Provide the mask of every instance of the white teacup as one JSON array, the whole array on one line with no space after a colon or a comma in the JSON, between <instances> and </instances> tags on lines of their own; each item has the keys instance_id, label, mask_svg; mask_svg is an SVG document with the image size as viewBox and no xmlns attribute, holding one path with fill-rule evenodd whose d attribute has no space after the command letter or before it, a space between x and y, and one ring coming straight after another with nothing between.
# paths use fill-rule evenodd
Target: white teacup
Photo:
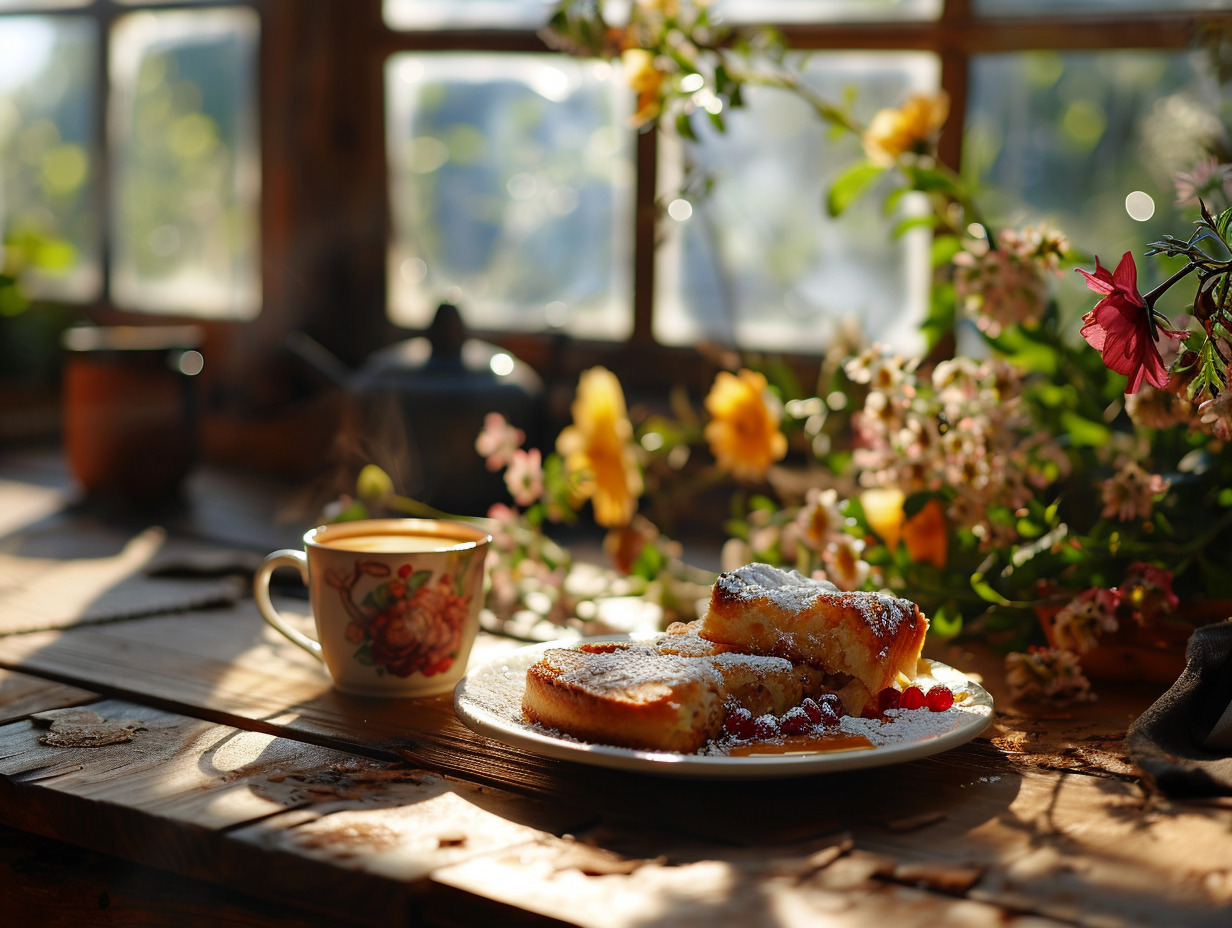
<instances>
[{"instance_id":1,"label":"white teacup","mask_svg":"<svg viewBox=\"0 0 1232 928\"><path fill-rule=\"evenodd\" d=\"M478 629L483 596L485 559L492 536L475 526L455 521L420 519L370 519L319 526L304 534L304 550L282 549L269 554L253 579L254 598L264 619L287 638L324 662L336 687L348 693L383 696L427 696L451 691L464 672ZM315 640L287 624L272 603L269 591L270 576L280 567L295 567L307 584L317 635Z\"/></svg>"}]
</instances>

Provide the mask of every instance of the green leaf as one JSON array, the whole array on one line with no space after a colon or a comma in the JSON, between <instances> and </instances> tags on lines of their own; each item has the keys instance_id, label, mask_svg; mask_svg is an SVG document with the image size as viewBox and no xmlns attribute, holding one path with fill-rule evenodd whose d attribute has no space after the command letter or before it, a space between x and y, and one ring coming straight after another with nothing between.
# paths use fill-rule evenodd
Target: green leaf
<instances>
[{"instance_id":1,"label":"green leaf","mask_svg":"<svg viewBox=\"0 0 1232 928\"><path fill-rule=\"evenodd\" d=\"M665 568L667 560L664 554L656 545L646 544L642 548L632 566L630 572L634 576L649 580L655 579Z\"/></svg>"},{"instance_id":2,"label":"green leaf","mask_svg":"<svg viewBox=\"0 0 1232 928\"><path fill-rule=\"evenodd\" d=\"M991 586L985 579L984 569L971 574L970 583L973 591L985 601L998 605L1007 606L1011 604L1009 600Z\"/></svg>"},{"instance_id":3,"label":"green leaf","mask_svg":"<svg viewBox=\"0 0 1232 928\"><path fill-rule=\"evenodd\" d=\"M833 217L841 215L850 205L867 191L878 178L884 173L885 169L865 160L850 166L840 174L831 186L826 197L826 206L828 214Z\"/></svg>"},{"instance_id":4,"label":"green leaf","mask_svg":"<svg viewBox=\"0 0 1232 928\"><path fill-rule=\"evenodd\" d=\"M354 500L344 509L333 518L332 522L345 522L370 518L370 513L368 507L360 500Z\"/></svg>"},{"instance_id":5,"label":"green leaf","mask_svg":"<svg viewBox=\"0 0 1232 928\"><path fill-rule=\"evenodd\" d=\"M369 592L365 597L361 605L366 609L379 612L385 610L393 600L388 588L388 584L382 584Z\"/></svg>"},{"instance_id":6,"label":"green leaf","mask_svg":"<svg viewBox=\"0 0 1232 928\"><path fill-rule=\"evenodd\" d=\"M685 140L695 142L698 140L696 135L692 127L688 114L684 113L677 114L675 122L675 128L678 135Z\"/></svg>"},{"instance_id":7,"label":"green leaf","mask_svg":"<svg viewBox=\"0 0 1232 928\"><path fill-rule=\"evenodd\" d=\"M945 172L935 169L912 166L905 169L907 175L913 189L924 192L937 192L954 195L959 190L958 185L952 176Z\"/></svg>"},{"instance_id":8,"label":"green leaf","mask_svg":"<svg viewBox=\"0 0 1232 928\"><path fill-rule=\"evenodd\" d=\"M419 570L411 574L404 582L408 593L416 591L426 583L432 577L432 571L428 570Z\"/></svg>"},{"instance_id":9,"label":"green leaf","mask_svg":"<svg viewBox=\"0 0 1232 928\"><path fill-rule=\"evenodd\" d=\"M961 632L963 624L963 616L961 611L952 599L935 607L929 618L929 632L940 637L949 638L955 637Z\"/></svg>"},{"instance_id":10,"label":"green leaf","mask_svg":"<svg viewBox=\"0 0 1232 928\"><path fill-rule=\"evenodd\" d=\"M1064 412L1061 417L1062 424L1073 446L1078 447L1103 447L1111 438L1112 430L1102 423L1090 420L1078 414L1070 412Z\"/></svg>"},{"instance_id":11,"label":"green leaf","mask_svg":"<svg viewBox=\"0 0 1232 928\"><path fill-rule=\"evenodd\" d=\"M892 237L896 239L900 238L914 229L919 228L935 228L938 224L937 217L930 215L923 216L911 217L901 221L894 226L892 232Z\"/></svg>"},{"instance_id":12,"label":"green leaf","mask_svg":"<svg viewBox=\"0 0 1232 928\"><path fill-rule=\"evenodd\" d=\"M934 268L946 266L951 263L955 256L963 250L961 237L955 235L939 235L933 239L931 247L931 261Z\"/></svg>"}]
</instances>

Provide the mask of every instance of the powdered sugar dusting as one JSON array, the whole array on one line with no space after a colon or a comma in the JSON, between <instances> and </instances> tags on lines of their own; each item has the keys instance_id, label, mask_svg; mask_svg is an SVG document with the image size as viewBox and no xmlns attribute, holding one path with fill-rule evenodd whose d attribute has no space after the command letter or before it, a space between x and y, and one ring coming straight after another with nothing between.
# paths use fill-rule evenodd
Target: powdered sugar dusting
<instances>
[{"instance_id":1,"label":"powdered sugar dusting","mask_svg":"<svg viewBox=\"0 0 1232 928\"><path fill-rule=\"evenodd\" d=\"M841 719L840 724L844 733L864 735L876 746L909 743L940 736L957 729L969 710L959 707L939 712L933 712L927 709L901 710L888 710L885 720L848 716Z\"/></svg>"},{"instance_id":2,"label":"powdered sugar dusting","mask_svg":"<svg viewBox=\"0 0 1232 928\"><path fill-rule=\"evenodd\" d=\"M978 734L992 717L992 702L981 688L957 671L935 662L924 662L931 669L916 682L926 686L939 681L951 687L956 695L955 705L946 711L912 710L889 710L883 720L846 716L839 721L843 734L865 736L874 746L874 750L855 753L874 756L859 763L869 763L881 754L876 748L885 748L888 756L900 749L958 735L957 744ZM527 732L576 746L571 750L598 751L605 756L620 757L638 754L630 749L591 745L525 720L521 709L527 669L546 652L541 646L512 653L473 670L458 686L456 704L464 721L479 715L505 733ZM723 742L712 742L702 748L698 755L685 755L705 764L779 764L803 760L803 755L786 755L775 758L729 758ZM749 655L714 656L714 660L734 661ZM765 658L769 663L791 664L778 658ZM833 765L835 755L823 755L832 759L818 762Z\"/></svg>"},{"instance_id":3,"label":"powdered sugar dusting","mask_svg":"<svg viewBox=\"0 0 1232 928\"><path fill-rule=\"evenodd\" d=\"M792 662L783 658L770 656L750 655L733 652L723 652L705 658L720 669L746 668L762 676L774 674L790 673L794 668Z\"/></svg>"},{"instance_id":4,"label":"powdered sugar dusting","mask_svg":"<svg viewBox=\"0 0 1232 928\"><path fill-rule=\"evenodd\" d=\"M561 683L614 694L621 694L628 698L636 698L639 692L654 686L665 688L696 682L717 689L722 686L722 680L715 668L704 660L663 654L646 647L633 646L604 653L587 652L571 649L550 649L544 656L545 661L558 672L557 678Z\"/></svg>"},{"instance_id":5,"label":"powdered sugar dusting","mask_svg":"<svg viewBox=\"0 0 1232 928\"><path fill-rule=\"evenodd\" d=\"M864 625L871 629L882 644L879 654L883 658L902 627L914 623L918 608L910 601L877 592L842 592L831 582L809 579L796 570L786 570L762 563L755 562L718 575L715 587L731 599L747 602L757 599L766 599L784 611L803 612L812 609L819 600L828 600L836 610L847 608L858 612Z\"/></svg>"}]
</instances>

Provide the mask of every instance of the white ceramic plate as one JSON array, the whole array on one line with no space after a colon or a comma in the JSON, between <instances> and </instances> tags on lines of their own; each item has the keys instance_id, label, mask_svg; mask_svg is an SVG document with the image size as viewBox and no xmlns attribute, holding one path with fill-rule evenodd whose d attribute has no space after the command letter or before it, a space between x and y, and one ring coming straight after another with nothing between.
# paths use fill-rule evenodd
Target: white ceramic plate
<instances>
[{"instance_id":1,"label":"white ceramic plate","mask_svg":"<svg viewBox=\"0 0 1232 928\"><path fill-rule=\"evenodd\" d=\"M456 687L454 702L457 715L467 726L483 736L541 755L590 765L658 775L697 778L746 779L786 777L874 767L914 760L940 753L972 740L983 731L993 716L993 699L979 684L947 665L931 662L931 675L922 683L941 682L952 688L958 698L953 708L940 714L921 710L903 713L885 723L861 719L844 719L844 727L867 736L876 743L875 748L828 753L770 754L738 757L644 751L580 741L524 721L521 706L526 671L548 648L577 646L576 640L534 645L503 655L471 669ZM587 641L629 640L625 638L582 638Z\"/></svg>"}]
</instances>

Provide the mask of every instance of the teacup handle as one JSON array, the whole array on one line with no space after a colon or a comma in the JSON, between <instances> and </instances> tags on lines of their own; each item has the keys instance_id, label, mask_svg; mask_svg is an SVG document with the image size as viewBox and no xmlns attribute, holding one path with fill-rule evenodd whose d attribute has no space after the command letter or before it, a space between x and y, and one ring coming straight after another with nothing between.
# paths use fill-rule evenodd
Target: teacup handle
<instances>
[{"instance_id":1,"label":"teacup handle","mask_svg":"<svg viewBox=\"0 0 1232 928\"><path fill-rule=\"evenodd\" d=\"M253 594L258 609L265 621L291 641L311 654L319 660L324 660L320 643L287 624L274 606L269 592L270 578L278 567L294 567L299 571L304 583L308 585L308 562L304 552L292 549L281 549L268 555L255 574L253 582Z\"/></svg>"}]
</instances>

